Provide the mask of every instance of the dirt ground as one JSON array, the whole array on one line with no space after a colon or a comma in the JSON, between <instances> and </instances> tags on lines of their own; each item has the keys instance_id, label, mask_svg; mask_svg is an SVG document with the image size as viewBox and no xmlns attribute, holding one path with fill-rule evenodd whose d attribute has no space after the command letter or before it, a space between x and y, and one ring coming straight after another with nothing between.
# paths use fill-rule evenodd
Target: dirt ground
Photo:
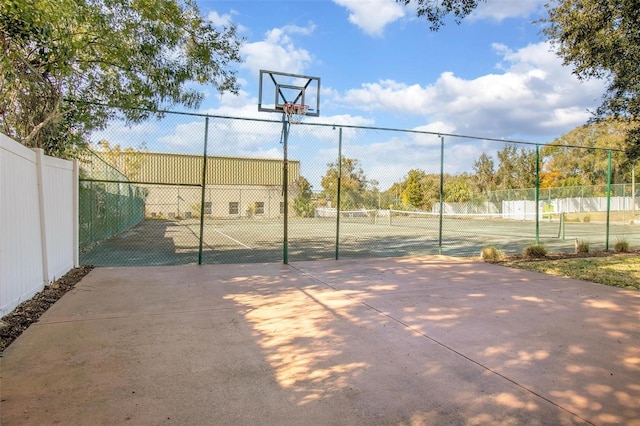
<instances>
[{"instance_id":1,"label":"dirt ground","mask_svg":"<svg viewBox=\"0 0 640 426\"><path fill-rule=\"evenodd\" d=\"M88 265L83 265L70 271L62 277L51 284L35 295L30 299L23 302L10 313L0 319L0 354L25 330L33 323L37 321L44 312L70 290L95 267Z\"/></svg>"}]
</instances>

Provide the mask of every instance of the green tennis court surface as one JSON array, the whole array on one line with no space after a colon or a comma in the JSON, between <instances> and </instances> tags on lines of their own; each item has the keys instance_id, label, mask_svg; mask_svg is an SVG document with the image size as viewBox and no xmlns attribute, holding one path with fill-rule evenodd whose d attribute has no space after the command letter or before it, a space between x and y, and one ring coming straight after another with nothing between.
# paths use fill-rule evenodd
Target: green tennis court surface
<instances>
[{"instance_id":1,"label":"green tennis court surface","mask_svg":"<svg viewBox=\"0 0 640 426\"><path fill-rule=\"evenodd\" d=\"M477 256L483 247L493 245L508 253L520 253L527 246L535 242L536 224L532 221L502 219L494 215L444 215L441 223L438 215L381 216L364 212L342 216L338 227L335 217L291 218L288 222L288 255L290 261L335 259L337 246L339 258L369 258L432 254L444 254L454 256ZM167 265L198 263L200 255L200 223L198 219L179 220L146 220L81 254L81 263L102 266ZM202 229L202 263L209 264L226 263L283 262L283 219L252 219L205 220ZM561 223L557 221L540 221L538 233L540 240L550 251L573 251L576 238L589 243L591 251L605 249L606 223ZM611 224L610 229L610 247L619 239L625 239L632 247L640 243L639 225Z\"/></svg>"}]
</instances>

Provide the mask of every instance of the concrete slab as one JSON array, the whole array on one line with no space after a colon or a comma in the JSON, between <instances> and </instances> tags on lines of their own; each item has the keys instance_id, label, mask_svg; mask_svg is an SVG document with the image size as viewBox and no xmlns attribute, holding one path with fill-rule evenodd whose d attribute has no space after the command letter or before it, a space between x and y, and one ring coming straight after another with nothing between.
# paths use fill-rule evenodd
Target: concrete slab
<instances>
[{"instance_id":1,"label":"concrete slab","mask_svg":"<svg viewBox=\"0 0 640 426\"><path fill-rule=\"evenodd\" d=\"M259 425L337 424L343 425L524 424L640 424L640 293L471 261L434 256L430 257L269 264L114 268L96 268L5 351L2 358L0 424L174 424Z\"/></svg>"}]
</instances>

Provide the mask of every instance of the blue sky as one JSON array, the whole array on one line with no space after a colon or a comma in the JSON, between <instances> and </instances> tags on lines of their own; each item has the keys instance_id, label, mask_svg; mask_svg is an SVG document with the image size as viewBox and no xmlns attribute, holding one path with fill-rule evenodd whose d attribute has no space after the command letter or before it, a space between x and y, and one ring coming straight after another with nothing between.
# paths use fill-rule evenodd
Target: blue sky
<instances>
[{"instance_id":1,"label":"blue sky","mask_svg":"<svg viewBox=\"0 0 640 426\"><path fill-rule=\"evenodd\" d=\"M487 0L459 25L451 21L437 32L431 32L425 19L417 18L413 7L398 4L393 0L368 0L224 1L198 0L201 13L217 25L235 24L245 41L241 51L244 62L236 67L241 88L240 95L220 95L211 88L203 88L208 94L199 112L232 116L279 119L276 114L257 112L258 74L260 69L318 76L322 79L321 117L306 120L332 124L348 124L412 129L546 143L586 122L599 103L605 87L602 81L579 82L540 35L541 26L533 22L545 16L543 5L547 0ZM385 163L385 152L403 151L408 160L417 160L408 150L413 146L395 135L358 146L357 152L367 174L387 185L414 166L400 160L392 171ZM241 143L233 150L219 150L212 153L278 158L282 155L279 146L271 141L263 143L257 131L252 143ZM189 123L185 122L160 138L166 151L171 146L189 151ZM450 171L467 171L483 149L488 150L486 145L447 154L456 160ZM313 154L291 151L300 158L311 155L324 165L334 157L335 146Z\"/></svg>"}]
</instances>

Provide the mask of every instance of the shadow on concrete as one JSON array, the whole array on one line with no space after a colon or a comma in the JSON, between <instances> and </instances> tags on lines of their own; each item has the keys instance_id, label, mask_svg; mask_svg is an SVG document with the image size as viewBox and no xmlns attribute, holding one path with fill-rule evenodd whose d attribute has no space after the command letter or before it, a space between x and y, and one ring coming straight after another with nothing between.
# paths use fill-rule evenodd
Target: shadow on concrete
<instances>
[{"instance_id":1,"label":"shadow on concrete","mask_svg":"<svg viewBox=\"0 0 640 426\"><path fill-rule=\"evenodd\" d=\"M640 368L639 293L472 261L434 256L330 262L296 262L291 265L261 264L120 268L97 268L16 341L3 355L2 424L43 424L59 422L70 424L257 424L280 425L315 424L373 425L490 424L632 424L640 415Z\"/></svg>"}]
</instances>

